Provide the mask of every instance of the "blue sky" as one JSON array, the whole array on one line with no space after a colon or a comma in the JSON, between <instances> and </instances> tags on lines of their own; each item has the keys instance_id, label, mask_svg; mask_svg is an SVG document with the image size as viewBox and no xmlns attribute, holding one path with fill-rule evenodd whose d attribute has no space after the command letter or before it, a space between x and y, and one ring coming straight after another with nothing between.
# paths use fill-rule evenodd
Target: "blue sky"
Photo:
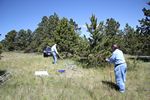
<instances>
[{"instance_id":1,"label":"blue sky","mask_svg":"<svg viewBox=\"0 0 150 100\"><path fill-rule=\"evenodd\" d=\"M113 18L120 23L121 27L119 28L122 29L125 25L127 22L130 26L135 27L139 24L138 20L145 17L144 16L142 10L144 7L148 7L146 3L149 0L0 0L0 31L1 37L0 35L0 40L4 39L6 34L10 31L14 29L18 31L21 29L30 29L33 31L36 29L38 24L41 20L43 16L48 16L53 15L55 11L61 19L63 17L69 18L67 19L73 18L76 23L81 26L82 30L82 33L86 33L87 35L85 27L83 27L86 23L90 23L90 18L92 14L95 14L98 19L98 21L106 21L107 18Z\"/></svg>"}]
</instances>

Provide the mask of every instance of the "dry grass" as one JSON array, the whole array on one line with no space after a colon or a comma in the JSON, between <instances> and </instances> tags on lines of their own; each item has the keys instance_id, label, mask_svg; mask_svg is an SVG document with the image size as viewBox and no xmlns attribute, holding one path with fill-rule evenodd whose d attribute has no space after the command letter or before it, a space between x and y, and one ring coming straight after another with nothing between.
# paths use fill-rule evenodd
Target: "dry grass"
<instances>
[{"instance_id":1,"label":"dry grass","mask_svg":"<svg viewBox=\"0 0 150 100\"><path fill-rule=\"evenodd\" d=\"M6 83L0 86L0 100L149 100L150 98L150 85L149 87L150 79L149 75L150 71L150 63L143 62L139 61L134 61L128 60L129 69L127 75L127 84L126 82L127 89L126 93L122 94L115 90L111 81L113 81L114 83L113 68L108 67L103 69L83 69L80 64L78 64L72 60L68 59L63 60L59 60L57 65L53 65L52 62L52 58L43 58L42 55L32 54L26 54L20 53L8 52L2 54L2 58L0 61L0 70L6 70L10 72L12 76L10 80L6 81ZM39 77L34 75L34 72L38 70L46 70L51 75L48 77ZM60 69L64 69L67 71L66 72L62 74L56 71ZM67 68L72 64L75 65L74 69Z\"/></svg>"}]
</instances>

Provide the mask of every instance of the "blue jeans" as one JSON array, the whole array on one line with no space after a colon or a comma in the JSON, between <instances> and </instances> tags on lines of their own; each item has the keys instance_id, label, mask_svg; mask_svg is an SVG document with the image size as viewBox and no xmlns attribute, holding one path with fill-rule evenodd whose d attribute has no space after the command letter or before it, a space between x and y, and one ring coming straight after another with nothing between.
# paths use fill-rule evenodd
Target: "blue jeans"
<instances>
[{"instance_id":1,"label":"blue jeans","mask_svg":"<svg viewBox=\"0 0 150 100\"><path fill-rule=\"evenodd\" d=\"M119 88L119 91L124 92L125 90L125 85L126 77L127 67L126 63L122 64L121 64L117 66L116 66L114 70L116 83Z\"/></svg>"},{"instance_id":2,"label":"blue jeans","mask_svg":"<svg viewBox=\"0 0 150 100\"><path fill-rule=\"evenodd\" d=\"M56 64L57 60L57 55L55 51L53 52L52 53L54 62L52 63Z\"/></svg>"}]
</instances>

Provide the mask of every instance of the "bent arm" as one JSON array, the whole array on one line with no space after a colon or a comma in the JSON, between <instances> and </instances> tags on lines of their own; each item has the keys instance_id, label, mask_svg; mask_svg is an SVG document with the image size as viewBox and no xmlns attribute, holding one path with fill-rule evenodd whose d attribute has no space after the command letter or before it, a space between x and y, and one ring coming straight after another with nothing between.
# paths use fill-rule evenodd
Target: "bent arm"
<instances>
[{"instance_id":1,"label":"bent arm","mask_svg":"<svg viewBox=\"0 0 150 100\"><path fill-rule=\"evenodd\" d=\"M113 53L111 57L106 59L107 62L114 63L116 58L116 55Z\"/></svg>"}]
</instances>

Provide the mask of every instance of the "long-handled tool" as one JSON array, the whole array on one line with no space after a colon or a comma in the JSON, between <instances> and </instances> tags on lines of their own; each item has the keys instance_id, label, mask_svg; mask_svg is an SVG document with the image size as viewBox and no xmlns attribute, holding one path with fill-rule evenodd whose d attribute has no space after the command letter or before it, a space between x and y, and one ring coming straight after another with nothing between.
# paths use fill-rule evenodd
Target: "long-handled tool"
<instances>
[{"instance_id":1,"label":"long-handled tool","mask_svg":"<svg viewBox=\"0 0 150 100\"><path fill-rule=\"evenodd\" d=\"M60 59L64 59L58 54L57 54Z\"/></svg>"},{"instance_id":2,"label":"long-handled tool","mask_svg":"<svg viewBox=\"0 0 150 100\"><path fill-rule=\"evenodd\" d=\"M112 83L113 81L114 83L114 75L113 74L114 72L112 68L113 68L112 63L109 69L109 75Z\"/></svg>"}]
</instances>

